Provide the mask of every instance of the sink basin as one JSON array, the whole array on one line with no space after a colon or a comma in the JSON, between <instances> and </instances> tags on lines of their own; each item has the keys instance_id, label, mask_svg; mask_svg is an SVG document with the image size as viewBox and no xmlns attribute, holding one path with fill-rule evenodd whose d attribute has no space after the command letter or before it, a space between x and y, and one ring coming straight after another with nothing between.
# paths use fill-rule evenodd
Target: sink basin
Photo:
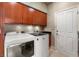
<instances>
[{"instance_id":1,"label":"sink basin","mask_svg":"<svg viewBox=\"0 0 79 59\"><path fill-rule=\"evenodd\" d=\"M38 36L47 34L45 33L31 33L31 35Z\"/></svg>"}]
</instances>

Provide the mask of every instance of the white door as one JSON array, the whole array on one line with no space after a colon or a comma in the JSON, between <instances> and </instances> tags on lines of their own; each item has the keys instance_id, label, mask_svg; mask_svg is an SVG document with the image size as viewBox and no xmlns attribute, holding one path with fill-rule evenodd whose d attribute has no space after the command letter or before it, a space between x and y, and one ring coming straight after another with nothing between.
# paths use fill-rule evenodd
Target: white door
<instances>
[{"instance_id":1,"label":"white door","mask_svg":"<svg viewBox=\"0 0 79 59\"><path fill-rule=\"evenodd\" d=\"M64 54L68 56L78 56L78 41L77 37L78 39L77 34L77 22L76 24L77 16L77 10L75 7L74 9L70 9L58 12L55 13L55 18L56 22L55 20L56 26L56 39L55 44L56 42L55 46L56 44L56 48Z\"/></svg>"}]
</instances>

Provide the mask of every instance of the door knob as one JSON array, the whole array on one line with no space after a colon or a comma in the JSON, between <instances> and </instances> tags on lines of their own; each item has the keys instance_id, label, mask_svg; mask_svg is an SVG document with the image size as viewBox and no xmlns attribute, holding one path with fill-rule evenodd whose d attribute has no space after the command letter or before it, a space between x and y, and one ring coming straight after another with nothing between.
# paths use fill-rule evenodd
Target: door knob
<instances>
[{"instance_id":1,"label":"door knob","mask_svg":"<svg viewBox=\"0 0 79 59\"><path fill-rule=\"evenodd\" d=\"M55 34L58 35L58 33Z\"/></svg>"},{"instance_id":2,"label":"door knob","mask_svg":"<svg viewBox=\"0 0 79 59\"><path fill-rule=\"evenodd\" d=\"M55 31L58 32L58 30Z\"/></svg>"}]
</instances>

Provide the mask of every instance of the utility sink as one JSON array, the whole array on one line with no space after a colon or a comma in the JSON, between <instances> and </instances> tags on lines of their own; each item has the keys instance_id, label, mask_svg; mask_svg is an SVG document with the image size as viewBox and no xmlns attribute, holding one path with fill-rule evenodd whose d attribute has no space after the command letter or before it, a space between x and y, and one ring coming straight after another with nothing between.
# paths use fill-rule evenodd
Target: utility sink
<instances>
[{"instance_id":1,"label":"utility sink","mask_svg":"<svg viewBox=\"0 0 79 59\"><path fill-rule=\"evenodd\" d=\"M39 32L41 33L30 33L31 35L38 36L45 35L47 33L43 33Z\"/></svg>"}]
</instances>

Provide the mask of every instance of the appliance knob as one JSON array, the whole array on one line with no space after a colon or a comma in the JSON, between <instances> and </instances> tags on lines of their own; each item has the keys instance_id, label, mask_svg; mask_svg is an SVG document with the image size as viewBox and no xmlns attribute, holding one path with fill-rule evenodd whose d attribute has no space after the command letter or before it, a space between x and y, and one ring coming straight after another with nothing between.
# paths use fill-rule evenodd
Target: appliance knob
<instances>
[{"instance_id":1,"label":"appliance knob","mask_svg":"<svg viewBox=\"0 0 79 59\"><path fill-rule=\"evenodd\" d=\"M38 37L37 40L39 40Z\"/></svg>"},{"instance_id":2,"label":"appliance knob","mask_svg":"<svg viewBox=\"0 0 79 59\"><path fill-rule=\"evenodd\" d=\"M43 39L45 39L44 37Z\"/></svg>"}]
</instances>

